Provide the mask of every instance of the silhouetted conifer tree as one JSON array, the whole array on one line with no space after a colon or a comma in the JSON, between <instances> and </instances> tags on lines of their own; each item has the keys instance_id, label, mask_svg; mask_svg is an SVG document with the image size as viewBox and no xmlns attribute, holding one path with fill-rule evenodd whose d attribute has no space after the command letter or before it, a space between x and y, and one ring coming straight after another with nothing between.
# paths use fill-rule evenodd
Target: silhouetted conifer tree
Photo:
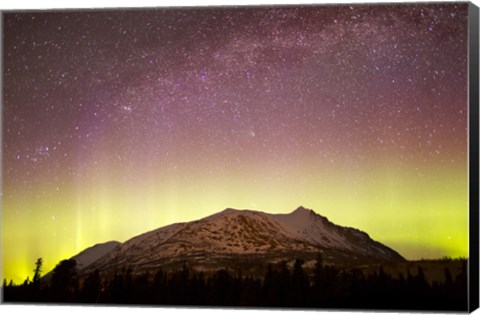
<instances>
[{"instance_id":1,"label":"silhouetted conifer tree","mask_svg":"<svg viewBox=\"0 0 480 315\"><path fill-rule=\"evenodd\" d=\"M304 261L300 259L296 259L294 265L291 282L292 284L290 293L291 291L292 301L291 299L292 306L304 306L306 305L309 288L309 282L308 277L302 267L304 263Z\"/></svg>"},{"instance_id":2,"label":"silhouetted conifer tree","mask_svg":"<svg viewBox=\"0 0 480 315\"><path fill-rule=\"evenodd\" d=\"M234 297L236 293L233 279L226 269L221 269L212 276L208 282L208 285L210 293L210 303L208 304L223 306L236 306L238 297Z\"/></svg>"},{"instance_id":3,"label":"silhouetted conifer tree","mask_svg":"<svg viewBox=\"0 0 480 315\"><path fill-rule=\"evenodd\" d=\"M63 260L54 268L51 283L52 294L51 299L56 302L72 302L75 292L77 288L76 278L77 274L76 269L76 261L72 259Z\"/></svg>"},{"instance_id":4,"label":"silhouetted conifer tree","mask_svg":"<svg viewBox=\"0 0 480 315\"><path fill-rule=\"evenodd\" d=\"M42 258L38 258L35 264L34 274L32 282L35 283L39 281L41 277L43 263L43 259Z\"/></svg>"},{"instance_id":5,"label":"silhouetted conifer tree","mask_svg":"<svg viewBox=\"0 0 480 315\"><path fill-rule=\"evenodd\" d=\"M166 303L167 291L167 277L166 275L161 268L156 272L152 285L151 299L151 303L160 304L164 304Z\"/></svg>"},{"instance_id":6,"label":"silhouetted conifer tree","mask_svg":"<svg viewBox=\"0 0 480 315\"><path fill-rule=\"evenodd\" d=\"M41 300L42 297L39 295L41 294L40 289L40 280L42 272L43 260L42 258L38 258L36 262L35 261L35 266L33 279L31 285L31 291L30 289L31 297L32 301L37 301Z\"/></svg>"},{"instance_id":7,"label":"silhouetted conifer tree","mask_svg":"<svg viewBox=\"0 0 480 315\"><path fill-rule=\"evenodd\" d=\"M95 303L100 301L101 285L101 281L99 271L95 270L94 272L88 275L81 290L80 295L80 302L85 303Z\"/></svg>"},{"instance_id":8,"label":"silhouetted conifer tree","mask_svg":"<svg viewBox=\"0 0 480 315\"><path fill-rule=\"evenodd\" d=\"M265 304L265 306L273 306L275 302L276 298L275 297L275 280L274 280L276 272L274 271L273 266L272 264L268 264L263 283L263 301Z\"/></svg>"}]
</instances>

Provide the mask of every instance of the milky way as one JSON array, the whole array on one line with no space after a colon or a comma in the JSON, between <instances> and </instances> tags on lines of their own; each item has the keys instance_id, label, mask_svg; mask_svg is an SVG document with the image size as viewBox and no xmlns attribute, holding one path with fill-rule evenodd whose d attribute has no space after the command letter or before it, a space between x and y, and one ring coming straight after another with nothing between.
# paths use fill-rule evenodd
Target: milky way
<instances>
[{"instance_id":1,"label":"milky way","mask_svg":"<svg viewBox=\"0 0 480 315\"><path fill-rule=\"evenodd\" d=\"M228 207L256 209L272 212L290 212L300 204L313 209L338 224L358 227L410 258L468 255L467 106L467 3L461 4L367 5L235 8L217 8L11 12L4 13L3 69L3 248L5 277L20 281L30 274L36 258L43 257L48 267L95 243L114 239L122 241L148 230L175 222L197 219Z\"/></svg>"}]
</instances>

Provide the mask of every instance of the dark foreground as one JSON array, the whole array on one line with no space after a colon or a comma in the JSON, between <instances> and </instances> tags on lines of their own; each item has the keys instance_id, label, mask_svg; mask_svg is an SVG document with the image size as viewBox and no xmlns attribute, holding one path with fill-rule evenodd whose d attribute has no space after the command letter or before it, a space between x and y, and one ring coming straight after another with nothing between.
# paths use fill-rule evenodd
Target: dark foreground
<instances>
[{"instance_id":1,"label":"dark foreground","mask_svg":"<svg viewBox=\"0 0 480 315\"><path fill-rule=\"evenodd\" d=\"M214 273L203 273L193 272L187 265L175 272L165 272L159 269L156 274L134 274L127 269L109 276L103 275L98 271L86 276L76 276L74 260L61 261L54 270L51 280L35 279L31 282L27 280L21 285L7 284L5 280L3 285L4 302L36 303L99 304L161 305L260 307L359 309L437 310L448 311L467 311L467 260L456 260L455 264L461 268L455 272L447 267L443 269L443 275L440 280L428 281L420 264L411 266L406 274L386 272L381 265L373 272L360 269L342 269L330 266L324 266L318 258L314 268L306 272L303 266L303 261L297 260L290 268L286 262L275 265L268 265L262 277L245 276L225 270L219 270Z\"/></svg>"}]
</instances>

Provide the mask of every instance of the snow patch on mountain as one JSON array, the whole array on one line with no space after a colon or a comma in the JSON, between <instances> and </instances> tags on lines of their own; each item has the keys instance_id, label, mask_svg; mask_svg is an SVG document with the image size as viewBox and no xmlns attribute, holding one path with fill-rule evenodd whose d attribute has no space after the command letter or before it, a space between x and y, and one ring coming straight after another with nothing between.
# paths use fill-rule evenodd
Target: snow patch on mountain
<instances>
[{"instance_id":1,"label":"snow patch on mountain","mask_svg":"<svg viewBox=\"0 0 480 315\"><path fill-rule=\"evenodd\" d=\"M319 215L312 211L302 207L300 207L290 214L280 214L274 215L274 218L280 222L294 237L301 239L313 244L323 247L333 247L347 249L352 249L349 243L342 234L335 230L333 224L329 222L326 218Z\"/></svg>"},{"instance_id":2,"label":"snow patch on mountain","mask_svg":"<svg viewBox=\"0 0 480 315\"><path fill-rule=\"evenodd\" d=\"M76 255L71 258L75 260L77 264L77 269L82 269L88 266L92 263L96 261L122 243L116 241L112 241L101 244L97 244L93 246L88 248Z\"/></svg>"}]
</instances>

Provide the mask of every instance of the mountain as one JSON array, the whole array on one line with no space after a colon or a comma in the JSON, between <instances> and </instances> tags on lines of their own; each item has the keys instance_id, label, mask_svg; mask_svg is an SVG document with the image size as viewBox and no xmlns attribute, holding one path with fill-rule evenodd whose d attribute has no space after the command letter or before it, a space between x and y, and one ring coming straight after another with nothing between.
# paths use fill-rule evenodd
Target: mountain
<instances>
[{"instance_id":1,"label":"mountain","mask_svg":"<svg viewBox=\"0 0 480 315\"><path fill-rule=\"evenodd\" d=\"M91 264L96 261L115 248L122 243L115 241L111 241L109 242L97 244L88 248L84 250L78 254L70 258L76 260L76 268L80 273L87 268ZM42 279L46 281L50 281L53 274L53 270L46 274Z\"/></svg>"},{"instance_id":2,"label":"mountain","mask_svg":"<svg viewBox=\"0 0 480 315\"><path fill-rule=\"evenodd\" d=\"M71 258L75 260L77 265L77 269L83 270L91 264L96 261L107 253L122 243L115 241L111 241L105 243L97 244L86 249Z\"/></svg>"},{"instance_id":3,"label":"mountain","mask_svg":"<svg viewBox=\"0 0 480 315\"><path fill-rule=\"evenodd\" d=\"M107 246L93 247L76 256L80 261L79 268L81 273L88 273L97 270L103 273L109 274L129 268L133 273L154 272L160 268L164 270L176 270L184 264L197 271L212 271L222 268L240 270L245 274L255 274L264 270L266 264L279 262L283 260L292 261L297 258L303 259L310 267L319 253L325 263L341 265L355 265L393 261L405 261L401 255L384 245L371 239L365 232L352 228L335 225L326 218L306 208L300 207L289 214L269 214L258 211L227 209L219 213L191 222L173 224L137 236L121 244L113 243L109 245L110 250L103 252Z\"/></svg>"}]
</instances>

